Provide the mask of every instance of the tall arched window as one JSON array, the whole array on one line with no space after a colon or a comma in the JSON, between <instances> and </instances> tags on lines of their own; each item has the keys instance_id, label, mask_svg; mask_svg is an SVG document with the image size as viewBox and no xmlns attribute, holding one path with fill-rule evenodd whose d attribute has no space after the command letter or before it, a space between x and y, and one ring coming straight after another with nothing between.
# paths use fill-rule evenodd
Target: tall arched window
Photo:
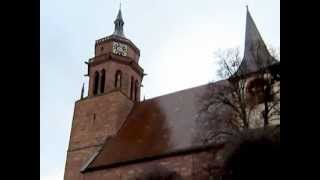
<instances>
[{"instance_id":1,"label":"tall arched window","mask_svg":"<svg viewBox=\"0 0 320 180\"><path fill-rule=\"evenodd\" d=\"M105 71L104 68L101 72L100 88L100 93L104 93L105 85Z\"/></svg>"},{"instance_id":2,"label":"tall arched window","mask_svg":"<svg viewBox=\"0 0 320 180\"><path fill-rule=\"evenodd\" d=\"M134 91L134 79L132 75L131 79L130 92L130 99L132 99L133 101L134 97L133 99Z\"/></svg>"},{"instance_id":3,"label":"tall arched window","mask_svg":"<svg viewBox=\"0 0 320 180\"><path fill-rule=\"evenodd\" d=\"M99 79L99 73L97 72L95 72L94 77L94 84L93 95L96 95L98 93Z\"/></svg>"},{"instance_id":4,"label":"tall arched window","mask_svg":"<svg viewBox=\"0 0 320 180\"><path fill-rule=\"evenodd\" d=\"M139 84L137 79L135 82L135 88L134 92L135 96L134 94L134 100L137 101L138 99L138 90L139 86L138 88Z\"/></svg>"},{"instance_id":5,"label":"tall arched window","mask_svg":"<svg viewBox=\"0 0 320 180\"><path fill-rule=\"evenodd\" d=\"M121 78L122 74L120 70L119 69L116 73L115 80L115 88L121 88L121 83L122 79L121 81L122 77Z\"/></svg>"}]
</instances>

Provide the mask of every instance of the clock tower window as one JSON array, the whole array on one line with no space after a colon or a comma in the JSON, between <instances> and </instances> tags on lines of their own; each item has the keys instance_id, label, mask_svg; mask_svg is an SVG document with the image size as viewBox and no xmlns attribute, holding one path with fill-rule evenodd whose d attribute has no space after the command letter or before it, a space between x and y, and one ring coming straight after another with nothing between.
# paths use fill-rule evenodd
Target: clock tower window
<instances>
[{"instance_id":1,"label":"clock tower window","mask_svg":"<svg viewBox=\"0 0 320 180\"><path fill-rule=\"evenodd\" d=\"M135 92L134 100L137 101L138 101L138 88L139 84L137 79L135 82L135 88L134 92L135 90L134 94Z\"/></svg>"},{"instance_id":2,"label":"clock tower window","mask_svg":"<svg viewBox=\"0 0 320 180\"><path fill-rule=\"evenodd\" d=\"M130 89L130 99L134 100L132 99L134 99L133 96L134 91L133 93L134 87L134 80L133 76L131 76Z\"/></svg>"},{"instance_id":3,"label":"clock tower window","mask_svg":"<svg viewBox=\"0 0 320 180\"><path fill-rule=\"evenodd\" d=\"M97 72L95 72L94 77L94 84L93 95L99 94L98 93L99 79L99 73Z\"/></svg>"},{"instance_id":4,"label":"clock tower window","mask_svg":"<svg viewBox=\"0 0 320 180\"><path fill-rule=\"evenodd\" d=\"M115 80L115 88L121 88L121 82L122 76L121 78L122 74L122 73L119 69L116 73Z\"/></svg>"},{"instance_id":5,"label":"clock tower window","mask_svg":"<svg viewBox=\"0 0 320 180\"><path fill-rule=\"evenodd\" d=\"M105 71L104 68L101 72L100 88L100 93L104 93L105 85Z\"/></svg>"}]
</instances>

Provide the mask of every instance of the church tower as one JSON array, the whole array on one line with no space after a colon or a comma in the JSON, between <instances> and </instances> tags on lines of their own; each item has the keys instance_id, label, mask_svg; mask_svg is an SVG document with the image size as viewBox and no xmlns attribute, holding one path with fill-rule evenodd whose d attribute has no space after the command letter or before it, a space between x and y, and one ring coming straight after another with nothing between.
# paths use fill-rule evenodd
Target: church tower
<instances>
[{"instance_id":1,"label":"church tower","mask_svg":"<svg viewBox=\"0 0 320 180\"><path fill-rule=\"evenodd\" d=\"M91 97L110 92L111 91L120 91L130 98L133 101L140 101L140 91L141 83L143 76L143 70L138 64L140 55L140 51L130 40L126 38L123 31L124 21L123 21L121 9L120 9L116 18L113 25L115 25L113 34L104 38L97 40L95 44L95 57L91 58L88 63L89 89L89 97Z\"/></svg>"},{"instance_id":2,"label":"church tower","mask_svg":"<svg viewBox=\"0 0 320 180\"><path fill-rule=\"evenodd\" d=\"M75 106L70 137L65 170L64 179L68 180L83 179L81 171L95 156L103 144L111 137L115 135L125 121L132 108L135 103L140 101L140 90L142 79L144 74L142 69L139 64L140 51L133 42L130 41L124 34L124 23L121 10L120 8L114 23L114 31L111 35L95 41L95 53L93 58L89 59L86 63L88 67L88 71L86 75L89 79L88 96L83 98L83 90L82 88L81 99L75 102Z\"/></svg>"}]
</instances>

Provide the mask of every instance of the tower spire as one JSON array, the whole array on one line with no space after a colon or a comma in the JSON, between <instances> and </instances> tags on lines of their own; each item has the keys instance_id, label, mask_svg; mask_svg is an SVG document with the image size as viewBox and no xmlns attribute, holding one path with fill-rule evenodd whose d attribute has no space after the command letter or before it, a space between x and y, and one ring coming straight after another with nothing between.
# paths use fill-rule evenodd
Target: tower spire
<instances>
[{"instance_id":1,"label":"tower spire","mask_svg":"<svg viewBox=\"0 0 320 180\"><path fill-rule=\"evenodd\" d=\"M260 69L270 65L276 62L275 58L271 56L262 38L250 13L247 4L246 9L246 20L245 41L244 56L239 68L239 69L237 73L244 74L257 71Z\"/></svg>"},{"instance_id":2,"label":"tower spire","mask_svg":"<svg viewBox=\"0 0 320 180\"><path fill-rule=\"evenodd\" d=\"M245 51L250 51L248 50L252 48L252 46L258 43L264 46L265 46L265 44L261 36L259 31L258 30L254 21L249 11L248 6L246 6L247 11L246 20L246 24L245 41Z\"/></svg>"},{"instance_id":3,"label":"tower spire","mask_svg":"<svg viewBox=\"0 0 320 180\"><path fill-rule=\"evenodd\" d=\"M122 16L121 7L121 3L120 1L120 6L115 22L114 20L115 27L113 35L122 36L120 37L125 37L124 33L123 32L123 28L124 22Z\"/></svg>"}]
</instances>

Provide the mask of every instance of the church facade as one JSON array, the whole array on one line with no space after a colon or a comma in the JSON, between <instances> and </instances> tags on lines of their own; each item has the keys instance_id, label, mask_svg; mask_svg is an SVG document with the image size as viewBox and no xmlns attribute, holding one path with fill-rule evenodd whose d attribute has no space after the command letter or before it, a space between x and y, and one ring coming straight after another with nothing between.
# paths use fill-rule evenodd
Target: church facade
<instances>
[{"instance_id":1,"label":"church facade","mask_svg":"<svg viewBox=\"0 0 320 180\"><path fill-rule=\"evenodd\" d=\"M144 173L149 171L168 172L166 179L208 179L208 172L204 170L206 160L218 158L216 154L225 147L223 143L216 143L206 147L193 139L198 130L195 122L199 115L199 96L206 91L206 85L187 89L155 98L140 101L140 91L143 78L145 74L143 68L139 65L140 49L130 40L125 36L123 31L124 23L120 9L114 23L115 27L113 35L95 41L95 56L87 62L89 79L88 96L75 101L75 105L64 176L64 180L87 180L108 179L112 180L139 179ZM246 44L255 40L256 36L260 36L248 11L247 12ZM242 66L250 67L249 70L253 71L257 70L252 59L248 58L243 60Z\"/></svg>"}]
</instances>

